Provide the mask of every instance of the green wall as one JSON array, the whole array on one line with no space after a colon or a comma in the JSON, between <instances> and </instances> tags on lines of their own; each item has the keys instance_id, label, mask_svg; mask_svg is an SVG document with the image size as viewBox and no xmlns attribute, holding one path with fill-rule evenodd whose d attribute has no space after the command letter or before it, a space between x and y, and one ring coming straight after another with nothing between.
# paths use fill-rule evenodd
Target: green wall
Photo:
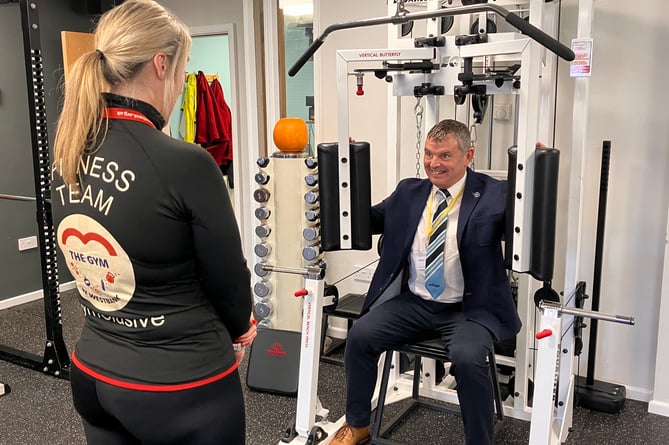
<instances>
[{"instance_id":1,"label":"green wall","mask_svg":"<svg viewBox=\"0 0 669 445\"><path fill-rule=\"evenodd\" d=\"M298 117L303 119L307 122L309 130L309 141L312 155L314 150L313 122L309 120L309 110L306 104L306 96L314 96L314 75L313 60L307 61L300 71L293 77L288 76L287 72L297 59L303 54L310 44L310 33L311 23L306 23L304 18L291 19L291 17L287 17L284 28L285 50L286 80L286 111L287 117Z\"/></svg>"}]
</instances>

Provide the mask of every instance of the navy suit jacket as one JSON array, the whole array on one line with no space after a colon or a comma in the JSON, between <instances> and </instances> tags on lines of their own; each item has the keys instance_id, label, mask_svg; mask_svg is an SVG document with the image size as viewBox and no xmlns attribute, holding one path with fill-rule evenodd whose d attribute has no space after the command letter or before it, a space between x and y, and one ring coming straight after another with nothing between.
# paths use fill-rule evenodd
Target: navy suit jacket
<instances>
[{"instance_id":1,"label":"navy suit jacket","mask_svg":"<svg viewBox=\"0 0 669 445\"><path fill-rule=\"evenodd\" d=\"M507 183L483 174L468 170L458 218L457 241L464 279L463 310L468 319L475 321L489 329L498 341L513 337L520 331L521 323L512 296L509 280L505 268L501 245L505 224L506 196ZM401 181L393 193L382 202L372 207L372 229L375 234L383 233L383 246L381 256L362 309L364 314L408 266L411 247L432 186L428 179L409 178Z\"/></svg>"}]
</instances>

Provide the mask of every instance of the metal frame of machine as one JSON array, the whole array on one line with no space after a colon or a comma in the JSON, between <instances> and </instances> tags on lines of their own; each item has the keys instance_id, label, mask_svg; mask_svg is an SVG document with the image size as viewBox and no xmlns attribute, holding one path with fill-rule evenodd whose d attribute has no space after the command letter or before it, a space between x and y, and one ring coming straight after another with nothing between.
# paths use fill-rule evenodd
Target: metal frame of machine
<instances>
[{"instance_id":1,"label":"metal frame of machine","mask_svg":"<svg viewBox=\"0 0 669 445\"><path fill-rule=\"evenodd\" d=\"M533 39L537 35L523 28L524 35L516 33L504 33L466 38L446 36L438 44L434 38L422 48L398 48L347 50L337 51L338 123L338 142L340 149L340 159L348 159L349 134L348 121L348 79L350 75L349 62L381 63L367 71L393 72L391 94L396 97L421 94L426 97L425 128L435 123L439 115L439 104L435 96L446 94L457 96L477 93L483 91L487 94L517 94L518 115L516 171L516 198L514 202L514 222L512 271L528 272L530 268L530 231L525 229L531 227L535 143L546 129L540 123L540 111L550 108L541 94L552 90L541 78L550 78L544 71L553 64L541 46ZM479 20L486 19L486 12L495 12L513 25L519 25L513 14L496 5L479 5L449 8L447 14L440 10L442 2L431 0L426 2L427 11L418 13L400 12L399 6L395 16L329 26L289 71L292 76L323 42L324 37L336 30L381 24L400 24L408 21L453 15L478 13ZM533 410L527 404L528 373L533 364L529 346L529 333L525 327L519 336L515 359L502 358L498 363L513 365L516 370L516 381L521 383L516 389L513 406L505 406L506 414L529 421ZM300 387L305 389L298 393L298 416L310 420L311 428L304 426L291 443L319 443L325 439L321 433L333 425L316 425L316 403L300 403L301 398L317 399L313 389L316 385L313 369L319 365L314 361L304 370L300 366ZM473 75L472 62L475 58L490 57L514 57L520 60L520 82L514 82L515 76ZM529 0L529 27L538 30L531 23L544 23L544 0ZM428 382L423 389L424 395L451 401L458 400L453 391L435 386ZM544 45L549 42L552 50L568 60L573 59L573 52L542 32L539 39ZM519 312L526 321L535 319L536 310L530 301L528 288L526 296L519 298ZM340 221L342 249L346 248L350 225L345 216ZM340 206L346 210L350 208L350 195L346 187L340 187ZM401 387L390 397L395 400L402 398L402 377L398 371L394 381ZM348 171L344 161L340 166L340 183L348 183ZM428 33L432 36L440 34L429 30L437 21L428 21ZM394 133L391 138L399 151Z\"/></svg>"}]
</instances>

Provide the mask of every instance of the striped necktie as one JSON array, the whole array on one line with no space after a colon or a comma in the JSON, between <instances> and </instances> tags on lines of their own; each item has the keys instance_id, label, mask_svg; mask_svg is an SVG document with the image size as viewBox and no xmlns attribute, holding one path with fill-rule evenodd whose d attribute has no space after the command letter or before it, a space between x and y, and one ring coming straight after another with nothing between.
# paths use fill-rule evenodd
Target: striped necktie
<instances>
[{"instance_id":1,"label":"striped necktie","mask_svg":"<svg viewBox=\"0 0 669 445\"><path fill-rule=\"evenodd\" d=\"M447 211L449 192L446 190L439 190L435 195L435 199L440 201L433 215L428 236L427 256L425 266L425 287L434 299L438 298L444 290L445 286L444 279L444 249L448 216Z\"/></svg>"}]
</instances>

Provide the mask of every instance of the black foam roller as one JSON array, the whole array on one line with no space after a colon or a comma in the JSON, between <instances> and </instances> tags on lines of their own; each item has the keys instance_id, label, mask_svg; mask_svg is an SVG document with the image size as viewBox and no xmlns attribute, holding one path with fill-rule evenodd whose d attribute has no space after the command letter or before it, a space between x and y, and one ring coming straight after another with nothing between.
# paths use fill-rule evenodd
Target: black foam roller
<instances>
[{"instance_id":1,"label":"black foam roller","mask_svg":"<svg viewBox=\"0 0 669 445\"><path fill-rule=\"evenodd\" d=\"M353 250L370 250L372 245L371 220L370 147L368 142L352 142L349 146L349 158L344 163L350 167L350 182L347 186L351 192L351 206L350 210L351 228L351 245ZM319 186L321 230L321 246L323 251L330 251L341 250L341 229L339 223L340 217L339 194L339 162L338 143L320 143L317 148L317 153L319 168Z\"/></svg>"},{"instance_id":2,"label":"black foam roller","mask_svg":"<svg viewBox=\"0 0 669 445\"><path fill-rule=\"evenodd\" d=\"M555 244L556 218L558 180L559 164L559 150L552 148L537 148L535 154L535 163L533 195L532 239L531 243L530 272L535 279L546 282L551 281L553 276Z\"/></svg>"}]
</instances>

